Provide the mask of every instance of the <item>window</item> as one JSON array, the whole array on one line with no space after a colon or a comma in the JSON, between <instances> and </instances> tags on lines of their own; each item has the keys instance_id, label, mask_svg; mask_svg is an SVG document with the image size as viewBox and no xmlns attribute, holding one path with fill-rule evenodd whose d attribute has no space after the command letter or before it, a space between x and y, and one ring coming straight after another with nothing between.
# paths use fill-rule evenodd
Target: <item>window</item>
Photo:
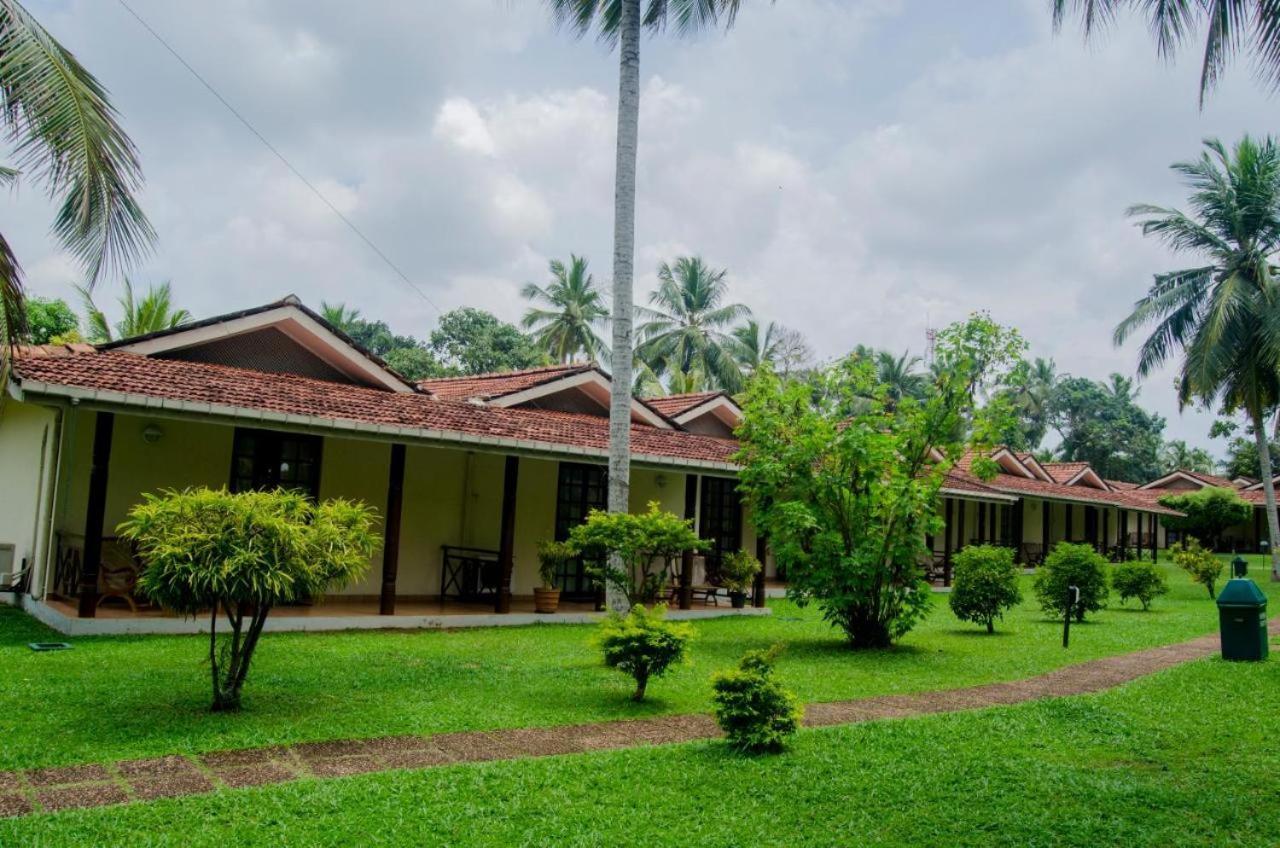
<instances>
[{"instance_id":1,"label":"window","mask_svg":"<svg viewBox=\"0 0 1280 848\"><path fill-rule=\"evenodd\" d=\"M318 436L291 434L264 430L237 428L234 441L231 477L231 490L237 492L282 488L301 491L313 498L318 498L322 439Z\"/></svg>"},{"instance_id":2,"label":"window","mask_svg":"<svg viewBox=\"0 0 1280 848\"><path fill-rule=\"evenodd\" d=\"M737 481L733 479L703 476L702 483L699 530L701 538L711 543L711 548L706 555L706 566L708 577L718 576L720 563L723 555L741 550L742 540L742 517L741 498L737 490Z\"/></svg>"},{"instance_id":3,"label":"window","mask_svg":"<svg viewBox=\"0 0 1280 848\"><path fill-rule=\"evenodd\" d=\"M567 539L571 530L582 523L592 509L605 509L607 505L607 469L602 466L563 462L559 464L555 524L555 539L562 541ZM585 563L580 559L565 565L557 576L556 584L567 599L580 599L595 598L596 591L585 572Z\"/></svg>"}]
</instances>

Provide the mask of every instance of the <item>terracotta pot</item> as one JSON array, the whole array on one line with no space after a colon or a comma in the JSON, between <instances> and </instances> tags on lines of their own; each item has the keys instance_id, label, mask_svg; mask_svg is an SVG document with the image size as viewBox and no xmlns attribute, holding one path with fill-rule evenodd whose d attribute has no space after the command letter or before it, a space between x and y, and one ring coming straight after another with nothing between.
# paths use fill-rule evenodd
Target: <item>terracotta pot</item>
<instances>
[{"instance_id":1,"label":"terracotta pot","mask_svg":"<svg viewBox=\"0 0 1280 848\"><path fill-rule=\"evenodd\" d=\"M737 609L743 609L745 606L747 596L745 592L730 592L729 595L731 603L731 607Z\"/></svg>"},{"instance_id":2,"label":"terracotta pot","mask_svg":"<svg viewBox=\"0 0 1280 848\"><path fill-rule=\"evenodd\" d=\"M535 612L547 614L552 614L557 613L560 593L559 589L540 588L534 588Z\"/></svg>"}]
</instances>

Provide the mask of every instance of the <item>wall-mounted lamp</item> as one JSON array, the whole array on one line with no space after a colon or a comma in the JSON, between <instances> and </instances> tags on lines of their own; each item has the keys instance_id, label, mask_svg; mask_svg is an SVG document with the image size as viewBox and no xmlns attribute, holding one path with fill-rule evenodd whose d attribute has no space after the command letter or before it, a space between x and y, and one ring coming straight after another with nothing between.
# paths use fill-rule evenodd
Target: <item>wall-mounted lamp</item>
<instances>
[{"instance_id":1,"label":"wall-mounted lamp","mask_svg":"<svg viewBox=\"0 0 1280 848\"><path fill-rule=\"evenodd\" d=\"M159 441L164 436L164 431L159 425L152 423L144 427L142 434L145 442L149 444L153 444Z\"/></svg>"},{"instance_id":2,"label":"wall-mounted lamp","mask_svg":"<svg viewBox=\"0 0 1280 848\"><path fill-rule=\"evenodd\" d=\"M662 489L666 487L668 481L666 475L662 474L658 474L655 478L655 483L658 488Z\"/></svg>"}]
</instances>

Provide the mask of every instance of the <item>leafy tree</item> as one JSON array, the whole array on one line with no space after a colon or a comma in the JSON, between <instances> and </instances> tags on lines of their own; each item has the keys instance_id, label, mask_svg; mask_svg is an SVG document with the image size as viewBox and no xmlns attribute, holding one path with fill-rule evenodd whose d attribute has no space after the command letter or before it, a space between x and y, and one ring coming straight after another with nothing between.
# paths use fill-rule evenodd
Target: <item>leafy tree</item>
<instances>
[{"instance_id":1,"label":"leafy tree","mask_svg":"<svg viewBox=\"0 0 1280 848\"><path fill-rule=\"evenodd\" d=\"M25 343L40 345L61 341L74 341L79 339L79 319L63 299L27 298L25 302L26 315L25 320L26 332L22 339Z\"/></svg>"},{"instance_id":2,"label":"leafy tree","mask_svg":"<svg viewBox=\"0 0 1280 848\"><path fill-rule=\"evenodd\" d=\"M1078 622L1084 622L1086 613L1105 608L1109 592L1106 560L1090 545L1060 542L1048 555L1035 577L1034 590L1042 610L1050 616L1061 617L1066 607L1069 587L1074 586L1079 589L1079 600L1073 611Z\"/></svg>"},{"instance_id":3,"label":"leafy tree","mask_svg":"<svg viewBox=\"0 0 1280 848\"><path fill-rule=\"evenodd\" d=\"M440 363L429 349L420 346L394 348L382 356L387 365L399 374L412 381L417 381L432 377L446 376L448 372Z\"/></svg>"},{"instance_id":4,"label":"leafy tree","mask_svg":"<svg viewBox=\"0 0 1280 848\"><path fill-rule=\"evenodd\" d=\"M814 376L817 387L796 381L785 384L767 369L752 379L744 400L745 420L740 429L740 484L758 529L768 534L778 562L788 572L788 595L800 604L817 603L825 619L842 630L853 648L884 647L910 630L930 608L930 595L920 579L918 564L926 534L940 532L939 493L946 472L970 445L986 445L1000 423L989 420L985 407L973 416L971 440L958 437L976 392L1003 377L1024 346L1019 336L980 315L939 333L936 357L944 364L925 398L890 403L887 387L878 383L875 363L864 357L850 357ZM994 462L975 462L975 474L994 475Z\"/></svg>"},{"instance_id":5,"label":"leafy tree","mask_svg":"<svg viewBox=\"0 0 1280 848\"><path fill-rule=\"evenodd\" d=\"M321 312L326 321L344 333L365 350L380 358L392 369L410 381L447 375L449 372L426 345L415 337L395 334L385 322L365 319L358 310L341 303L331 304L321 301Z\"/></svg>"},{"instance_id":6,"label":"leafy tree","mask_svg":"<svg viewBox=\"0 0 1280 848\"><path fill-rule=\"evenodd\" d=\"M1214 438L1225 437L1229 439L1226 449L1226 457L1222 464L1223 473L1231 479L1239 478L1258 479L1262 466L1259 456L1256 436L1249 430L1249 435L1235 435L1240 426L1237 422L1220 418L1212 425L1209 436ZM1280 443L1273 434L1267 441L1272 473L1272 478L1280 474Z\"/></svg>"},{"instance_id":7,"label":"leafy tree","mask_svg":"<svg viewBox=\"0 0 1280 848\"><path fill-rule=\"evenodd\" d=\"M1190 539L1170 546L1170 552L1175 564L1187 572L1193 581L1204 585L1211 600L1216 598L1216 582L1220 577L1225 565L1224 561L1209 550L1204 549L1196 539Z\"/></svg>"},{"instance_id":8,"label":"leafy tree","mask_svg":"<svg viewBox=\"0 0 1280 848\"><path fill-rule=\"evenodd\" d=\"M729 746L743 753L777 752L783 749L786 740L798 730L802 716L802 710L796 698L775 679L773 666L779 646L768 651L752 650L743 656L737 669L715 673L711 680L713 708L717 722L724 732Z\"/></svg>"},{"instance_id":9,"label":"leafy tree","mask_svg":"<svg viewBox=\"0 0 1280 848\"><path fill-rule=\"evenodd\" d=\"M1062 438L1057 452L1063 461L1088 461L1104 478L1136 481L1154 479L1160 472L1159 454L1165 423L1163 417L1139 408L1129 393L1115 391L1114 383L1109 386L1083 378L1067 378L1058 382L1048 405L1049 422Z\"/></svg>"},{"instance_id":10,"label":"leafy tree","mask_svg":"<svg viewBox=\"0 0 1280 848\"><path fill-rule=\"evenodd\" d=\"M547 0L556 20L573 28L580 36L596 29L605 42L619 47L619 88L616 151L612 309L611 382L608 511L622 513L629 509L632 357L635 346L632 332L636 178L640 92L640 37L642 28L658 34L672 23L680 34L691 34L718 26L731 27L742 0L602 0ZM622 607L622 597L610 593L606 600L612 610Z\"/></svg>"},{"instance_id":11,"label":"leafy tree","mask_svg":"<svg viewBox=\"0 0 1280 848\"><path fill-rule=\"evenodd\" d=\"M1119 596L1122 604L1130 598L1137 598L1140 602L1143 610L1147 611L1155 597L1168 593L1168 585L1164 576L1153 563L1142 561L1132 561L1117 565L1112 569L1111 580L1112 586Z\"/></svg>"},{"instance_id":12,"label":"leafy tree","mask_svg":"<svg viewBox=\"0 0 1280 848\"><path fill-rule=\"evenodd\" d=\"M501 321L486 311L469 307L463 307L444 314L430 336L430 349L445 368L461 374L476 374L521 369L542 364L545 360L534 344L514 326Z\"/></svg>"},{"instance_id":13,"label":"leafy tree","mask_svg":"<svg viewBox=\"0 0 1280 848\"><path fill-rule=\"evenodd\" d=\"M673 561L687 551L706 550L707 544L692 530L692 522L660 509L657 502L650 502L647 512L638 515L629 513L608 513L592 509L586 521L571 530L569 541L576 549L602 563L588 568L597 582L620 592L630 606L651 602L663 594Z\"/></svg>"},{"instance_id":14,"label":"leafy tree","mask_svg":"<svg viewBox=\"0 0 1280 848\"><path fill-rule=\"evenodd\" d=\"M121 536L135 543L146 566L139 580L139 589L166 608L188 617L210 613L210 656L214 711L235 710L240 706L242 688L269 613L274 607L307 598L347 584L363 575L377 546L374 511L363 504L335 499L316 504L302 493L286 491L232 493L201 488L145 496L119 528ZM220 614L225 616L231 632L219 642L217 627Z\"/></svg>"},{"instance_id":15,"label":"leafy tree","mask_svg":"<svg viewBox=\"0 0 1280 848\"><path fill-rule=\"evenodd\" d=\"M658 373L701 374L704 382L697 390L717 388L737 392L742 386L742 373L734 355L738 346L732 334L735 323L750 316L750 311L745 305L724 302L727 295L726 270L710 268L700 257L679 257L672 264L662 263L658 271L659 287L649 298L654 308L638 310L644 322L639 329L641 342L636 352Z\"/></svg>"},{"instance_id":16,"label":"leafy tree","mask_svg":"<svg viewBox=\"0 0 1280 848\"><path fill-rule=\"evenodd\" d=\"M1160 520L1168 529L1191 535L1206 545L1212 550L1217 548L1223 532L1233 526L1247 522L1252 517L1253 506L1239 496L1235 490L1229 488L1207 487L1199 490L1166 495L1159 498L1159 503L1184 514L1179 516L1163 515Z\"/></svg>"},{"instance_id":17,"label":"leafy tree","mask_svg":"<svg viewBox=\"0 0 1280 848\"><path fill-rule=\"evenodd\" d=\"M558 260L551 260L548 267L553 280L546 288L530 282L521 291L525 299L544 305L530 307L522 321L522 327L532 331L535 343L554 361L567 363L582 355L591 360L600 360L608 351L608 346L596 331L608 319L608 309L584 258L571 254L569 266Z\"/></svg>"},{"instance_id":18,"label":"leafy tree","mask_svg":"<svg viewBox=\"0 0 1280 848\"><path fill-rule=\"evenodd\" d=\"M1053 0L1053 24L1058 30L1071 12L1079 12L1086 37L1110 23L1118 11L1132 9L1145 14L1161 59L1171 59L1190 34L1198 30L1202 22L1207 33L1203 53L1199 96L1202 107L1208 92L1219 80L1229 61L1241 52L1252 55L1266 84L1274 90L1280 86L1280 5L1268 0Z\"/></svg>"},{"instance_id":19,"label":"leafy tree","mask_svg":"<svg viewBox=\"0 0 1280 848\"><path fill-rule=\"evenodd\" d=\"M1156 275L1148 294L1137 302L1132 313L1115 330L1115 342L1122 343L1141 326L1155 323L1155 329L1140 347L1138 373L1144 376L1165 364L1178 351L1183 352L1177 385L1180 404L1196 401L1209 408L1218 407L1225 416L1242 410L1248 417L1255 438L1263 482L1274 579L1280 579L1280 524L1277 520L1275 491L1269 471L1272 465L1265 421L1280 399L1280 291L1276 277L1276 253L1280 245L1280 149L1270 137L1258 143L1246 135L1230 153L1218 140L1207 140L1201 159L1173 165L1191 190L1191 214L1152 205L1134 206L1129 213L1140 218L1144 234L1156 236L1175 252L1197 254L1206 264Z\"/></svg>"},{"instance_id":20,"label":"leafy tree","mask_svg":"<svg viewBox=\"0 0 1280 848\"><path fill-rule=\"evenodd\" d=\"M81 263L91 288L107 269L129 266L149 251L155 235L134 195L143 184L136 149L123 130L103 86L16 0L0 0L0 119L17 160L14 167L0 167L0 185L13 185L22 173L29 174L61 202L52 228L57 241ZM0 235L0 380L4 375L9 346L25 334L21 267L8 242Z\"/></svg>"},{"instance_id":21,"label":"leafy tree","mask_svg":"<svg viewBox=\"0 0 1280 848\"><path fill-rule=\"evenodd\" d=\"M127 278L123 281L124 293L117 301L122 314L121 319L114 324L114 331L104 313L95 305L90 291L84 287L77 288L84 304L90 340L98 343L144 335L150 333L177 327L189 321L192 317L187 310L173 307L171 284L167 282L150 286L141 298L136 297L131 281Z\"/></svg>"},{"instance_id":22,"label":"leafy tree","mask_svg":"<svg viewBox=\"0 0 1280 848\"><path fill-rule=\"evenodd\" d=\"M876 355L877 377L880 384L885 387L887 399L893 404L899 403L906 397L920 398L928 389L927 379L918 371L923 359L905 352L897 357L887 351L878 351Z\"/></svg>"},{"instance_id":23,"label":"leafy tree","mask_svg":"<svg viewBox=\"0 0 1280 848\"><path fill-rule=\"evenodd\" d=\"M810 360L812 353L807 343L799 332L770 321L765 327L754 319L749 319L745 324L732 330L731 334L736 342L735 358L742 373L748 377L767 364L776 372L785 378Z\"/></svg>"},{"instance_id":24,"label":"leafy tree","mask_svg":"<svg viewBox=\"0 0 1280 848\"><path fill-rule=\"evenodd\" d=\"M1164 444L1160 452L1161 470L1166 473L1181 469L1198 473L1213 474L1216 469L1216 464L1211 454L1202 448L1192 448L1183 440L1172 440ZM1256 473L1257 468L1255 455L1254 469Z\"/></svg>"},{"instance_id":25,"label":"leafy tree","mask_svg":"<svg viewBox=\"0 0 1280 848\"><path fill-rule=\"evenodd\" d=\"M659 604L649 611L642 605L635 605L626 616L613 612L601 622L597 640L603 652L606 666L619 669L631 675L636 682L633 700L638 702L644 699L650 678L663 676L669 668L684 659L693 631L689 625L664 621L666 606Z\"/></svg>"},{"instance_id":26,"label":"leafy tree","mask_svg":"<svg viewBox=\"0 0 1280 848\"><path fill-rule=\"evenodd\" d=\"M989 633L994 633L994 620L1023 601L1019 585L1019 571L1014 562L1012 549L993 545L972 545L964 548L955 556L952 588L948 598L950 607L958 619L984 625Z\"/></svg>"}]
</instances>

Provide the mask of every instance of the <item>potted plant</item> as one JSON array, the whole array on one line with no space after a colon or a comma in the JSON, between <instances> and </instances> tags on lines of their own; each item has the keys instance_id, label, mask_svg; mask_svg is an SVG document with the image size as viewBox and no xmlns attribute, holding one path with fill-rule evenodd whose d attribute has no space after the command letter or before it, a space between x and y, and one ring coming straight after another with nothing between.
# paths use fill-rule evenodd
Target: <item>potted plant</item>
<instances>
[{"instance_id":1,"label":"potted plant","mask_svg":"<svg viewBox=\"0 0 1280 848\"><path fill-rule=\"evenodd\" d=\"M560 592L555 583L557 575L565 564L571 561L578 553L568 542L545 540L538 545L539 574L542 585L534 589L535 611L539 613L553 614L557 612Z\"/></svg>"},{"instance_id":2,"label":"potted plant","mask_svg":"<svg viewBox=\"0 0 1280 848\"><path fill-rule=\"evenodd\" d=\"M755 556L745 551L737 551L723 557L720 567L720 580L722 587L728 591L733 608L740 609L745 607L747 593L761 569L761 564Z\"/></svg>"}]
</instances>

